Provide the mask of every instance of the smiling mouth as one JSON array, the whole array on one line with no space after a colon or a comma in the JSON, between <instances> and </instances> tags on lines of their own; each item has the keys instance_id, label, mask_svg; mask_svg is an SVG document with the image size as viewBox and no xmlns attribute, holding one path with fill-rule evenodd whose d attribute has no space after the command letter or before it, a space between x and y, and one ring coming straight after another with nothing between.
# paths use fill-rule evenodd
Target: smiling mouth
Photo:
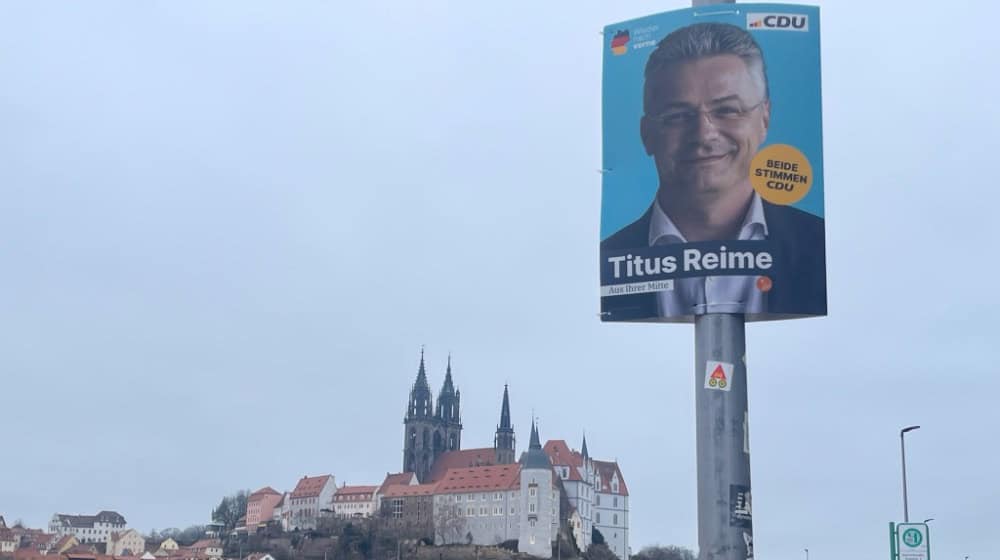
<instances>
[{"instance_id":1,"label":"smiling mouth","mask_svg":"<svg viewBox=\"0 0 1000 560\"><path fill-rule=\"evenodd\" d=\"M724 153L722 154L704 156L698 156L681 159L681 163L685 165L707 165L722 161L728 157L729 153Z\"/></svg>"}]
</instances>

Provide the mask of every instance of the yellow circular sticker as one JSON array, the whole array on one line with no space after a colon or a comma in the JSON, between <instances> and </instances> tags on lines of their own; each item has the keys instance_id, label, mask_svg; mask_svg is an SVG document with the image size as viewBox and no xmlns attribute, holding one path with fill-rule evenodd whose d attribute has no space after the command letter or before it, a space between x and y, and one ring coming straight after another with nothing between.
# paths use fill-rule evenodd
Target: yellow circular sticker
<instances>
[{"instance_id":1,"label":"yellow circular sticker","mask_svg":"<svg viewBox=\"0 0 1000 560\"><path fill-rule=\"evenodd\" d=\"M806 156L792 145L776 144L763 148L752 159L750 167L750 178L752 186L763 199L776 205L789 205L798 202L809 192L813 181L812 168Z\"/></svg>"}]
</instances>

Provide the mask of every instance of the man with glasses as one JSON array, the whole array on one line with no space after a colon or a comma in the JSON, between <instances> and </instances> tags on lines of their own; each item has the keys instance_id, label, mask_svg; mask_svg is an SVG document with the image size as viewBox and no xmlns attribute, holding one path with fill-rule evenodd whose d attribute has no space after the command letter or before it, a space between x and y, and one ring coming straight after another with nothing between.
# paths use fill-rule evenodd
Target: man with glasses
<instances>
[{"instance_id":1,"label":"man with glasses","mask_svg":"<svg viewBox=\"0 0 1000 560\"><path fill-rule=\"evenodd\" d=\"M716 276L676 279L672 291L602 297L602 310L607 321L662 317L676 320L703 313L742 313L751 315L825 314L824 228L822 219L794 208L767 203L754 191L750 181L750 163L767 136L772 111L765 65L760 47L749 33L731 24L701 23L678 29L662 40L647 60L639 131L645 150L654 162L660 182L654 201L641 218L601 242L602 251L721 240L772 241L778 252L774 277L744 276Z\"/></svg>"}]
</instances>

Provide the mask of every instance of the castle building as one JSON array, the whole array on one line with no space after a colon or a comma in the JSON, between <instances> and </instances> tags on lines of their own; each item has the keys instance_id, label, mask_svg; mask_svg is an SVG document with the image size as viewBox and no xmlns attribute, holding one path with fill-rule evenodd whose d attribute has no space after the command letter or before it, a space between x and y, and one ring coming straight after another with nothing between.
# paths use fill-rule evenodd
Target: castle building
<instances>
[{"instance_id":1,"label":"castle building","mask_svg":"<svg viewBox=\"0 0 1000 560\"><path fill-rule=\"evenodd\" d=\"M516 434L511 421L509 389L505 384L499 418L492 447L461 449L460 391L455 387L449 356L444 382L435 403L428 382L423 351L410 395L404 422L403 470L416 478L405 485L392 484L375 498L376 507L401 530L423 537L432 535L436 544L471 544L494 545L517 539L520 552L549 559L562 522L566 522L579 549L586 550L596 529L619 559L628 560L630 554L629 537L628 492L618 463L591 459L584 436L581 452L569 447L564 440L549 440L543 448L533 419L529 448L516 460Z\"/></svg>"}]
</instances>

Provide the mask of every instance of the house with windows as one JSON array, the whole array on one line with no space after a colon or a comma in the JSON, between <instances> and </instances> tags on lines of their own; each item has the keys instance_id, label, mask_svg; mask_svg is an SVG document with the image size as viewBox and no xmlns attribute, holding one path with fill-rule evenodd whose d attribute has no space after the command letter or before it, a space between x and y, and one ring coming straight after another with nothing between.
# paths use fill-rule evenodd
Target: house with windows
<instances>
[{"instance_id":1,"label":"house with windows","mask_svg":"<svg viewBox=\"0 0 1000 560\"><path fill-rule=\"evenodd\" d=\"M628 490L617 462L599 461L592 461L594 469L594 508L593 527L600 531L604 538L608 547L622 560L628 560L630 542L629 537L629 523Z\"/></svg>"},{"instance_id":2,"label":"house with windows","mask_svg":"<svg viewBox=\"0 0 1000 560\"><path fill-rule=\"evenodd\" d=\"M332 502L335 515L340 518L371 517L374 513L375 508L374 499L378 486L367 486L363 485L349 486L344 484L335 491Z\"/></svg>"},{"instance_id":3,"label":"house with windows","mask_svg":"<svg viewBox=\"0 0 1000 560\"><path fill-rule=\"evenodd\" d=\"M270 487L264 487L250 494L247 499L247 505L245 515L245 525L249 533L255 533L258 528L266 525L273 517L275 507L282 499L282 494Z\"/></svg>"},{"instance_id":4,"label":"house with windows","mask_svg":"<svg viewBox=\"0 0 1000 560\"><path fill-rule=\"evenodd\" d=\"M0 554L11 554L19 548L20 540L11 529L4 527L0 527Z\"/></svg>"},{"instance_id":5,"label":"house with windows","mask_svg":"<svg viewBox=\"0 0 1000 560\"><path fill-rule=\"evenodd\" d=\"M129 529L119 532L112 532L109 536L106 545L106 554L112 556L136 556L145 551L145 539L135 529Z\"/></svg>"},{"instance_id":6,"label":"house with windows","mask_svg":"<svg viewBox=\"0 0 1000 560\"><path fill-rule=\"evenodd\" d=\"M303 476L287 498L290 528L303 530L315 529L322 509L329 509L336 488L334 478L331 474L312 477Z\"/></svg>"},{"instance_id":7,"label":"house with windows","mask_svg":"<svg viewBox=\"0 0 1000 560\"><path fill-rule=\"evenodd\" d=\"M387 533L402 539L432 539L434 534L434 495L437 485L433 483L426 484L396 484L380 490L379 495L380 502L378 510L379 527Z\"/></svg>"},{"instance_id":8,"label":"house with windows","mask_svg":"<svg viewBox=\"0 0 1000 560\"><path fill-rule=\"evenodd\" d=\"M590 457L585 436L580 451L570 448L564 440L549 440L544 448L553 465L553 471L560 478L568 500L579 517L579 530L574 528L578 548L585 551L590 546L594 529L600 532L610 550L622 560L628 560L630 553L628 491L618 463L596 460Z\"/></svg>"},{"instance_id":9,"label":"house with windows","mask_svg":"<svg viewBox=\"0 0 1000 560\"><path fill-rule=\"evenodd\" d=\"M49 524L49 532L59 536L74 535L82 544L101 543L106 543L111 533L123 531L127 528L125 518L119 513L112 511L102 511L95 515L83 515L55 514Z\"/></svg>"}]
</instances>

